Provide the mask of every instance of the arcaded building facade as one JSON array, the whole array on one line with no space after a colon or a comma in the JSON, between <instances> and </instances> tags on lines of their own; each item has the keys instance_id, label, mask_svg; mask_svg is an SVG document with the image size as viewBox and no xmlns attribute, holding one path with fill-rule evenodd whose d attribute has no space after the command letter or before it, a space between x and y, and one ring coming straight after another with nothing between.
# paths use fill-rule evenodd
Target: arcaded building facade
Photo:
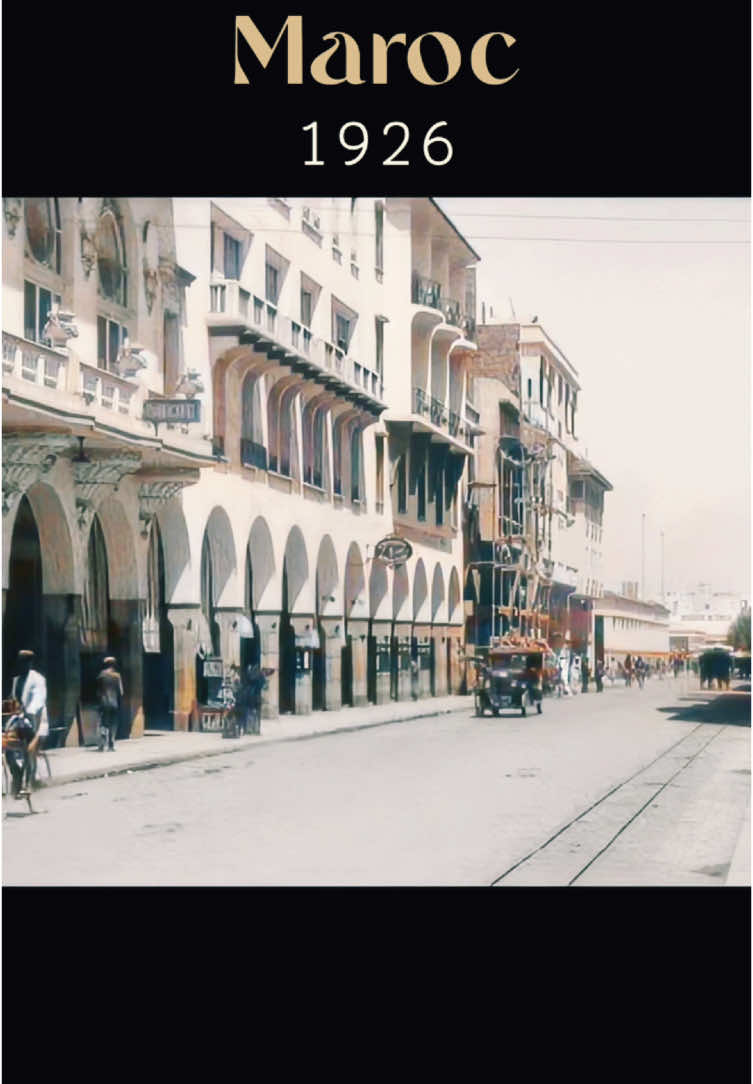
<instances>
[{"instance_id":1,"label":"arcaded building facade","mask_svg":"<svg viewBox=\"0 0 753 1084\"><path fill-rule=\"evenodd\" d=\"M49 199L5 200L3 363L3 517L4 689L19 647L33 647L48 678L51 717L70 726L69 741L87 740L94 715L93 679L106 653L118 656L128 696L120 737L150 729L196 727L209 692L205 660L221 660L223 672L256 661L269 672L263 716L410 697L412 660L418 661L418 695L439 695L459 688L463 630L460 508L472 438L466 419L467 359L474 348L473 267L478 257L429 199ZM374 555L377 542L392 534L409 541L411 557L392 568Z\"/></svg>"}]
</instances>

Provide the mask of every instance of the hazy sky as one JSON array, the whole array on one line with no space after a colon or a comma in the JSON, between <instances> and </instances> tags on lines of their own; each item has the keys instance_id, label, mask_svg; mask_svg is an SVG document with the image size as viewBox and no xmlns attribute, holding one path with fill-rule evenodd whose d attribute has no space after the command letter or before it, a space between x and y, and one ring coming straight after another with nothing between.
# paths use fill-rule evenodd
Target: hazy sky
<instances>
[{"instance_id":1,"label":"hazy sky","mask_svg":"<svg viewBox=\"0 0 753 1084\"><path fill-rule=\"evenodd\" d=\"M664 589L681 590L702 582L750 596L750 301L749 200L708 199L498 199L443 198L438 201L482 258L478 273L478 319L485 300L488 323L511 317L510 300L519 319L535 315L577 370L582 388L577 420L584 452L615 486L605 502L605 586L641 578L641 514L646 512L646 595L659 595L661 573L661 531L664 535Z\"/></svg>"}]
</instances>

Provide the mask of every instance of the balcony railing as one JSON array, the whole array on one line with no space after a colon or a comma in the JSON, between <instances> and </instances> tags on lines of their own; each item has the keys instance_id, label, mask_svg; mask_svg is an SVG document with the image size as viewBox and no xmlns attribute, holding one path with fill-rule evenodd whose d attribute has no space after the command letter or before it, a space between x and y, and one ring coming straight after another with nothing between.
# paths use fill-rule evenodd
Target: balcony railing
<instances>
[{"instance_id":1,"label":"balcony railing","mask_svg":"<svg viewBox=\"0 0 753 1084\"><path fill-rule=\"evenodd\" d=\"M470 443L471 435L470 428L460 415L449 409L440 400L428 395L422 388L414 387L413 405L414 413L430 420L432 424L447 431L451 436L462 440L466 443Z\"/></svg>"},{"instance_id":2,"label":"balcony railing","mask_svg":"<svg viewBox=\"0 0 753 1084\"><path fill-rule=\"evenodd\" d=\"M17 376L36 385L57 390L79 390L68 388L69 360L67 354L3 331L2 340L2 356L3 372Z\"/></svg>"},{"instance_id":3,"label":"balcony railing","mask_svg":"<svg viewBox=\"0 0 753 1084\"><path fill-rule=\"evenodd\" d=\"M351 387L362 391L381 402L383 394L383 382L381 373L371 369L352 357L341 347L314 336L309 329L279 311L275 305L242 289L237 282L228 281L212 285L210 298L211 314L221 314L236 318L249 329L270 337L277 343L324 370L330 371Z\"/></svg>"},{"instance_id":4,"label":"balcony railing","mask_svg":"<svg viewBox=\"0 0 753 1084\"><path fill-rule=\"evenodd\" d=\"M143 402L143 389L136 386L127 380L116 375L86 364L80 363L80 393L88 405L92 403L106 409L135 418L141 417Z\"/></svg>"},{"instance_id":5,"label":"balcony railing","mask_svg":"<svg viewBox=\"0 0 753 1084\"><path fill-rule=\"evenodd\" d=\"M246 438L241 438L241 460L243 466L254 467L263 470L267 470L267 451L264 445Z\"/></svg>"},{"instance_id":6,"label":"balcony railing","mask_svg":"<svg viewBox=\"0 0 753 1084\"><path fill-rule=\"evenodd\" d=\"M420 275L414 272L412 279L412 302L436 309L441 312L446 323L462 329L467 338L471 339L475 337L476 328L475 319L465 312L460 301L443 296L440 283Z\"/></svg>"}]
</instances>

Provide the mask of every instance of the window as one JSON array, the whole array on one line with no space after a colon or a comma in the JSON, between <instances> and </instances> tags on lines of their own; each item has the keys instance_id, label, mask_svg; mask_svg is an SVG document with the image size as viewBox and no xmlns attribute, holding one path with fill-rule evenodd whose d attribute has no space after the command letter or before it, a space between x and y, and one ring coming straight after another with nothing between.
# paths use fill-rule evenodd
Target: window
<instances>
[{"instance_id":1,"label":"window","mask_svg":"<svg viewBox=\"0 0 753 1084\"><path fill-rule=\"evenodd\" d=\"M375 440L376 457L375 499L377 512L383 511L384 501L384 436L378 435Z\"/></svg>"},{"instance_id":2,"label":"window","mask_svg":"<svg viewBox=\"0 0 753 1084\"><path fill-rule=\"evenodd\" d=\"M278 300L279 292L279 269L270 263L266 263L265 268L265 294L266 300L276 305Z\"/></svg>"},{"instance_id":3,"label":"window","mask_svg":"<svg viewBox=\"0 0 753 1084\"><path fill-rule=\"evenodd\" d=\"M179 378L180 358L180 337L178 317L175 313L165 312L164 317L163 341L164 361L164 392L169 395L173 393Z\"/></svg>"},{"instance_id":4,"label":"window","mask_svg":"<svg viewBox=\"0 0 753 1084\"><path fill-rule=\"evenodd\" d=\"M351 329L350 321L340 313L335 313L335 335L334 335L336 346L346 354L349 348Z\"/></svg>"},{"instance_id":5,"label":"window","mask_svg":"<svg viewBox=\"0 0 753 1084\"><path fill-rule=\"evenodd\" d=\"M61 236L58 200L53 198L31 197L24 200L26 234L29 250L33 259L59 274L61 269Z\"/></svg>"},{"instance_id":6,"label":"window","mask_svg":"<svg viewBox=\"0 0 753 1084\"><path fill-rule=\"evenodd\" d=\"M240 279L242 262L242 247L240 242L226 233L223 233L223 266L225 278L236 281Z\"/></svg>"},{"instance_id":7,"label":"window","mask_svg":"<svg viewBox=\"0 0 753 1084\"><path fill-rule=\"evenodd\" d=\"M99 283L99 291L102 296L122 306L127 305L127 278L124 242L120 223L114 210L109 207L101 214L97 227L95 238Z\"/></svg>"},{"instance_id":8,"label":"window","mask_svg":"<svg viewBox=\"0 0 753 1084\"><path fill-rule=\"evenodd\" d=\"M382 204L378 203L375 207L375 267L378 272L383 272L383 246L384 208Z\"/></svg>"},{"instance_id":9,"label":"window","mask_svg":"<svg viewBox=\"0 0 753 1084\"><path fill-rule=\"evenodd\" d=\"M404 455L399 458L397 469L397 508L398 514L405 514L407 511L407 481L406 456Z\"/></svg>"},{"instance_id":10,"label":"window","mask_svg":"<svg viewBox=\"0 0 753 1084\"><path fill-rule=\"evenodd\" d=\"M545 405L545 363L543 358L540 359L539 376L539 402L543 405Z\"/></svg>"},{"instance_id":11,"label":"window","mask_svg":"<svg viewBox=\"0 0 753 1084\"><path fill-rule=\"evenodd\" d=\"M360 477L361 471L362 432L361 429L357 428L353 430L351 438L351 500L354 502L362 500Z\"/></svg>"},{"instance_id":12,"label":"window","mask_svg":"<svg viewBox=\"0 0 753 1084\"><path fill-rule=\"evenodd\" d=\"M43 332L49 313L54 305L60 305L61 301L60 295L54 294L49 290L30 282L24 281L24 337L29 340L51 346L50 340L43 337Z\"/></svg>"},{"instance_id":13,"label":"window","mask_svg":"<svg viewBox=\"0 0 753 1084\"><path fill-rule=\"evenodd\" d=\"M532 398L532 380L530 377L527 381L527 395L529 402Z\"/></svg>"},{"instance_id":14,"label":"window","mask_svg":"<svg viewBox=\"0 0 753 1084\"><path fill-rule=\"evenodd\" d=\"M313 485L323 489L324 452L325 432L325 413L323 408L319 408L315 414L313 428Z\"/></svg>"},{"instance_id":15,"label":"window","mask_svg":"<svg viewBox=\"0 0 753 1084\"><path fill-rule=\"evenodd\" d=\"M98 367L111 371L115 369L115 363L121 347L124 341L128 336L128 329L117 322L98 315L97 320L97 361Z\"/></svg>"},{"instance_id":16,"label":"window","mask_svg":"<svg viewBox=\"0 0 753 1084\"><path fill-rule=\"evenodd\" d=\"M311 291L302 288L300 297L301 317L301 323L305 326L310 328L312 318L313 300Z\"/></svg>"},{"instance_id":17,"label":"window","mask_svg":"<svg viewBox=\"0 0 753 1084\"><path fill-rule=\"evenodd\" d=\"M381 317L377 317L375 321L376 351L376 369L381 378L383 374L384 348L384 321Z\"/></svg>"},{"instance_id":18,"label":"window","mask_svg":"<svg viewBox=\"0 0 753 1084\"><path fill-rule=\"evenodd\" d=\"M422 459L418 468L416 477L417 507L417 519L423 521L426 519L426 465L424 460Z\"/></svg>"}]
</instances>

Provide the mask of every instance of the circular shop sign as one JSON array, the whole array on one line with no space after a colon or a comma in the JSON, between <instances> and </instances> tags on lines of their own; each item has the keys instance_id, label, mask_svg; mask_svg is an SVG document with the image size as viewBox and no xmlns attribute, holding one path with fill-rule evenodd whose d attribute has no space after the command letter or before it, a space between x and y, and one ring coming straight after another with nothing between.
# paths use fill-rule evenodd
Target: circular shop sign
<instances>
[{"instance_id":1,"label":"circular shop sign","mask_svg":"<svg viewBox=\"0 0 753 1084\"><path fill-rule=\"evenodd\" d=\"M406 562L412 555L412 547L408 541L398 536L387 536L378 542L375 547L374 555L375 559L380 559L390 566Z\"/></svg>"}]
</instances>

